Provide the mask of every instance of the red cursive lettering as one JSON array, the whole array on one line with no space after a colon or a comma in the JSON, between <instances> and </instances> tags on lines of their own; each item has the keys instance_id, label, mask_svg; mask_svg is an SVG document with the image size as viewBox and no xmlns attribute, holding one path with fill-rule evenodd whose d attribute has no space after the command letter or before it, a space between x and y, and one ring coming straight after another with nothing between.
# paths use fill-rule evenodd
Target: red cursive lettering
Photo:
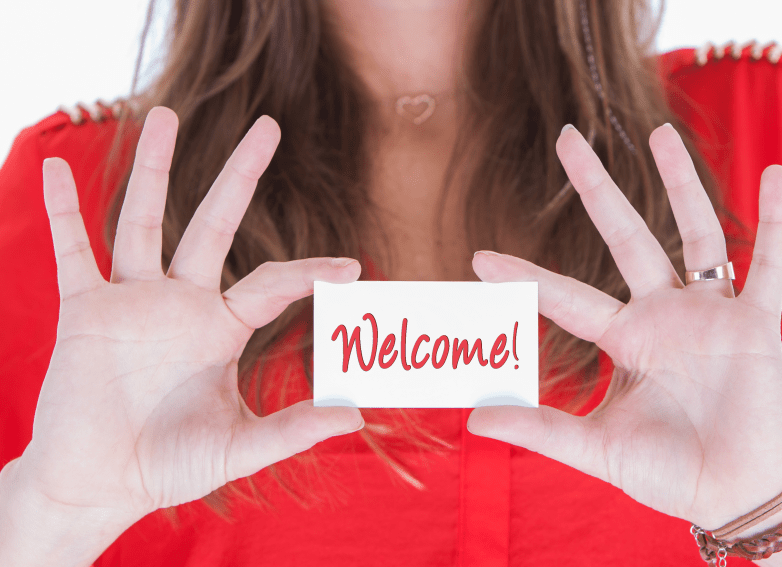
<instances>
[{"instance_id":1,"label":"red cursive lettering","mask_svg":"<svg viewBox=\"0 0 782 567\"><path fill-rule=\"evenodd\" d=\"M508 351L505 348L507 339L504 333L498 336L492 348L490 358L490 363L492 367L496 369L502 366L506 361L509 355ZM506 352L498 364L495 359L503 350Z\"/></svg>"},{"instance_id":2,"label":"red cursive lettering","mask_svg":"<svg viewBox=\"0 0 782 567\"><path fill-rule=\"evenodd\" d=\"M408 372L411 368L407 361L406 343L407 333L407 327L408 319L404 318L402 322L400 357L402 366Z\"/></svg>"},{"instance_id":3,"label":"red cursive lettering","mask_svg":"<svg viewBox=\"0 0 782 567\"><path fill-rule=\"evenodd\" d=\"M335 342L341 331L343 334L343 363L342 367L343 373L347 373L350 356L354 345L356 346L357 358L359 364L362 370L367 371L371 369L374 363L377 348L378 330L376 321L374 317L371 313L366 313L362 319L365 320L369 319L372 326L373 334L373 342L372 353L368 365L364 362L361 349L360 332L360 327L356 326L348 342L346 325L339 325L332 335L331 340Z\"/></svg>"},{"instance_id":4,"label":"red cursive lettering","mask_svg":"<svg viewBox=\"0 0 782 567\"><path fill-rule=\"evenodd\" d=\"M488 364L488 361L484 359L482 352L482 343L480 338L475 341L472 351L468 355L469 347L469 341L465 340L461 342L458 338L454 338L453 346L452 367L456 369L461 354L465 365L470 363L477 350L478 356L478 361L481 366Z\"/></svg>"},{"instance_id":5,"label":"red cursive lettering","mask_svg":"<svg viewBox=\"0 0 782 567\"><path fill-rule=\"evenodd\" d=\"M394 362L397 356L397 351L393 349L395 341L395 337L393 334L389 334L384 341L381 347L378 359L379 366L384 369L389 368ZM387 362L384 361L384 357L391 353L393 350L393 355L389 361Z\"/></svg>"},{"instance_id":6,"label":"red cursive lettering","mask_svg":"<svg viewBox=\"0 0 782 567\"><path fill-rule=\"evenodd\" d=\"M380 369L387 369L394 365L398 354L403 370L420 369L431 359L432 368L439 369L445 365L450 351L452 368L456 370L461 360L466 367L476 358L480 367L490 364L493 369L500 369L512 354L518 364L517 342L518 322L514 323L512 339L512 350L505 349L509 338L503 333L498 335L492 346L488 360L484 358L482 340L477 338L470 349L469 340L453 339L453 349L448 335L441 335L433 343L431 353L427 353L419 360L418 355L423 343L432 341L428 334L422 334L416 339L408 362L408 354L406 350L408 318L402 319L399 351L395 349L396 337L394 333L388 334L383 341L378 354L378 324L372 313L365 313L362 319L370 322L372 330L372 349L368 362L365 362L361 344L361 326L356 326L349 337L346 325L339 325L332 334L331 340L336 341L341 333L342 339L343 362L342 367L343 373L347 373L351 356L355 347L358 364L364 372L372 369L376 355ZM520 367L515 363L515 370Z\"/></svg>"},{"instance_id":7,"label":"red cursive lettering","mask_svg":"<svg viewBox=\"0 0 782 567\"><path fill-rule=\"evenodd\" d=\"M419 363L417 363L416 358L417 353L421 343L424 341L429 342L430 338L427 334L422 334L416 341L413 348L411 360L414 368L419 369L424 366L429 358L430 354L426 354L422 361Z\"/></svg>"},{"instance_id":8,"label":"red cursive lettering","mask_svg":"<svg viewBox=\"0 0 782 567\"><path fill-rule=\"evenodd\" d=\"M441 368L444 364L447 358L450 346L449 340L447 336L442 335L435 341L432 354L432 365L437 369ZM445 345L444 351L442 357L438 362L437 358L437 354L439 347L442 343Z\"/></svg>"}]
</instances>

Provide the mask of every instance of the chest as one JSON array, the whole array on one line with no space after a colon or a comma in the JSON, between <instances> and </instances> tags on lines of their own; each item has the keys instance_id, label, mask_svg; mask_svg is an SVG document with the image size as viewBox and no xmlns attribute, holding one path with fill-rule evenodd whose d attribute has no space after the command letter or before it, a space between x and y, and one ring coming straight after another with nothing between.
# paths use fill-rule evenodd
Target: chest
<instances>
[{"instance_id":1,"label":"chest","mask_svg":"<svg viewBox=\"0 0 782 567\"><path fill-rule=\"evenodd\" d=\"M469 247L464 228L464 186L460 182L462 166L453 171L454 182L446 186L446 178L450 149L446 143L436 143L426 148L384 146L376 155L372 169L368 189L371 206L363 223L364 246L389 280L451 281L472 280L477 279L471 268L472 251Z\"/></svg>"}]
</instances>

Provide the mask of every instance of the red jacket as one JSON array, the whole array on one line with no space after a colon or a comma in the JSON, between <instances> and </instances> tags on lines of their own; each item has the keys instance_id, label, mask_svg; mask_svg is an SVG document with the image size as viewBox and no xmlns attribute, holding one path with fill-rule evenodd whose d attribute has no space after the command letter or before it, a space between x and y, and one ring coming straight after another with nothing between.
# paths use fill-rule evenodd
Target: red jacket
<instances>
[{"instance_id":1,"label":"red jacket","mask_svg":"<svg viewBox=\"0 0 782 567\"><path fill-rule=\"evenodd\" d=\"M414 410L454 449L440 454L420 454L404 445L393 451L423 483L419 488L401 480L357 435L339 436L315 446L316 464L304 461L292 471L310 506L308 510L278 486L267 469L253 475L271 505L261 509L238 500L234 508L234 523L227 522L197 501L179 507L181 525L174 529L161 511L148 515L126 532L96 561L96 565L189 566L268 565L484 565L489 567L515 565L704 566L686 522L660 513L637 503L613 486L530 451L469 434L464 427L469 409ZM108 280L111 260L99 235L106 206L98 202L101 167L117 123L112 118L98 122L84 115L84 122L76 126L65 112L57 112L22 132L15 141L0 176L0 466L20 455L31 438L36 401L55 341L59 299L51 235L43 200L41 171L43 158L59 155L71 165L80 195L81 209L101 271ZM782 68L768 50L756 61L746 47L739 59L710 57L706 65L696 65L692 48L675 51L659 57L660 73L674 111L700 135L699 147L722 183L727 206L754 231L757 223L759 179L765 166L782 162ZM749 265L749 250L730 250L740 291ZM612 370L610 359L601 356L603 386L579 414L585 414L600 402ZM302 376L299 389L289 390L286 404L309 396ZM731 559L731 565L751 565L747 561ZM555 406L561 401L553 398L541 402ZM293 329L289 341L302 329Z\"/></svg>"}]
</instances>

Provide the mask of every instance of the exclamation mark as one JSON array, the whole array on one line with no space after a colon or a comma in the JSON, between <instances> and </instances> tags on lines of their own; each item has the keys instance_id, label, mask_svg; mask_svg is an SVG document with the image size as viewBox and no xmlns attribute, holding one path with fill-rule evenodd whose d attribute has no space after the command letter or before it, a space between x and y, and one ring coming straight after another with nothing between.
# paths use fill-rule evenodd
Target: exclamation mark
<instances>
[{"instance_id":1,"label":"exclamation mark","mask_svg":"<svg viewBox=\"0 0 782 567\"><path fill-rule=\"evenodd\" d=\"M516 346L516 340L517 334L518 322L514 322L513 339L513 354L517 362L519 359L517 355ZM519 366L517 363L514 368L518 370Z\"/></svg>"}]
</instances>

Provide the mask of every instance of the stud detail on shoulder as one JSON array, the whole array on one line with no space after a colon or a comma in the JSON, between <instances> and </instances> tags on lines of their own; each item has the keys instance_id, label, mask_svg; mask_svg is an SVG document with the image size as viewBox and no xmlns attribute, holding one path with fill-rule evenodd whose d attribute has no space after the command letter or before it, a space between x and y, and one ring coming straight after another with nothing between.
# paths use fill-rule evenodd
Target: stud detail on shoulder
<instances>
[{"instance_id":1,"label":"stud detail on shoulder","mask_svg":"<svg viewBox=\"0 0 782 567\"><path fill-rule=\"evenodd\" d=\"M137 105L134 100L118 98L109 103L102 99L98 99L94 104L87 104L79 102L72 106L64 105L60 105L56 110L66 113L74 125L78 125L83 123L88 119L98 123L108 118L119 119L123 113L129 112L135 116L138 110Z\"/></svg>"},{"instance_id":2,"label":"stud detail on shoulder","mask_svg":"<svg viewBox=\"0 0 782 567\"><path fill-rule=\"evenodd\" d=\"M716 45L710 42L708 42L696 49L694 53L695 63L700 66L704 66L710 59L715 60L721 60L727 53L735 60L739 60L742 56L747 48L749 48L748 55L752 60L759 60L765 58L770 62L774 64L778 63L782 57L782 46L773 41L763 44L753 40L743 43L738 43L731 40L721 45Z\"/></svg>"}]
</instances>

